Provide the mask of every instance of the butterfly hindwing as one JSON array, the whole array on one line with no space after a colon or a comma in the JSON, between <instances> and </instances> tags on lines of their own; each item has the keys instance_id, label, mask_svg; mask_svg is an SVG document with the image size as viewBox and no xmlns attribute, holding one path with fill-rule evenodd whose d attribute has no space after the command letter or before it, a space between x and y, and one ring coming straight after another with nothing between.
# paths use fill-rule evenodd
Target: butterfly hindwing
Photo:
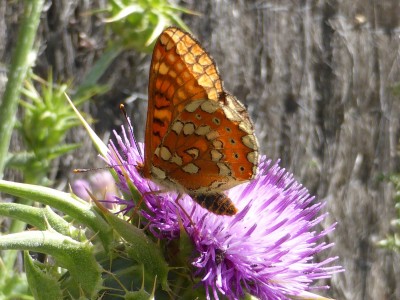
<instances>
[{"instance_id":1,"label":"butterfly hindwing","mask_svg":"<svg viewBox=\"0 0 400 300\"><path fill-rule=\"evenodd\" d=\"M164 171L168 179L181 185L189 192L203 193L220 192L230 188L242 182L252 179L254 175L254 168L257 163L257 144L252 132L246 131L245 122L241 115L228 107L224 107L218 102L207 100L197 100L188 104L172 123L156 152L152 165Z\"/></svg>"}]
</instances>

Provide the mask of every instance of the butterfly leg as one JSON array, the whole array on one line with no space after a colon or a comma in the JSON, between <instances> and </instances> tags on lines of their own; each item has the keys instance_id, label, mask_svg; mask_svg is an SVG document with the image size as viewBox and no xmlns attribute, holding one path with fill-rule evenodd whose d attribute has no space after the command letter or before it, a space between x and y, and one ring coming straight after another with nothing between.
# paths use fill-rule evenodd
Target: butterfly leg
<instances>
[{"instance_id":1,"label":"butterfly leg","mask_svg":"<svg viewBox=\"0 0 400 300\"><path fill-rule=\"evenodd\" d=\"M194 226L194 222L192 220L190 216L185 209L180 203L179 201L183 196L182 192L181 194L180 192L175 200L175 202L176 204L185 215L188 219L191 225ZM179 216L180 216L180 214L176 214Z\"/></svg>"}]
</instances>

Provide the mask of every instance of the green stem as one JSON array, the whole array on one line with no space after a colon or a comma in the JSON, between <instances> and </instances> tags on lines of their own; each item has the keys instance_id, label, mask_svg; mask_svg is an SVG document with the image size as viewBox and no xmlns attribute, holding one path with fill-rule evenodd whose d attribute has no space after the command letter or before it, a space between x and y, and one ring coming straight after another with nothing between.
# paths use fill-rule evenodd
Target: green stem
<instances>
[{"instance_id":1,"label":"green stem","mask_svg":"<svg viewBox=\"0 0 400 300\"><path fill-rule=\"evenodd\" d=\"M69 237L55 232L43 231L23 232L0 236L0 250L27 250L52 255L58 265L69 270L72 277L76 279L83 291L92 296L96 294L101 287L101 276L102 268L95 259L93 255L93 247L88 243L78 242ZM84 296L83 299L89 299Z\"/></svg>"},{"instance_id":2,"label":"green stem","mask_svg":"<svg viewBox=\"0 0 400 300\"><path fill-rule=\"evenodd\" d=\"M61 211L67 215L88 226L97 234L102 241L105 248L109 249L112 238L112 230L105 220L101 217L91 205L78 198L73 197L71 194L40 186L13 182L9 181L0 180L0 191L14 196L39 202L43 204L48 205Z\"/></svg>"},{"instance_id":3,"label":"green stem","mask_svg":"<svg viewBox=\"0 0 400 300\"><path fill-rule=\"evenodd\" d=\"M0 107L0 180L3 176L6 158L6 154L8 153L11 136L14 127L21 88L29 67L30 67L31 53L43 6L45 0L32 0L28 1L25 1L25 14L21 25L17 43L15 47L15 51L12 58L8 80L2 101Z\"/></svg>"},{"instance_id":4,"label":"green stem","mask_svg":"<svg viewBox=\"0 0 400 300\"><path fill-rule=\"evenodd\" d=\"M16 115L21 89L28 70L30 66L32 58L31 54L44 3L44 0L30 0L25 2L25 11L14 53L12 59L6 87L3 98L0 105L0 179L3 179L5 164L12 133L16 119ZM8 271L0 273L0 282L2 282L14 265L17 254L17 251L7 251L3 256L4 269ZM10 232L18 232L25 229L26 224L17 220L13 220L10 228Z\"/></svg>"},{"instance_id":5,"label":"green stem","mask_svg":"<svg viewBox=\"0 0 400 300\"><path fill-rule=\"evenodd\" d=\"M54 230L66 236L70 236L74 238L82 235L81 231L77 230L73 226L58 215L48 206L44 208L33 207L29 205L25 205L17 203L0 203L0 216L5 216L20 220L37 228L40 230Z\"/></svg>"}]
</instances>

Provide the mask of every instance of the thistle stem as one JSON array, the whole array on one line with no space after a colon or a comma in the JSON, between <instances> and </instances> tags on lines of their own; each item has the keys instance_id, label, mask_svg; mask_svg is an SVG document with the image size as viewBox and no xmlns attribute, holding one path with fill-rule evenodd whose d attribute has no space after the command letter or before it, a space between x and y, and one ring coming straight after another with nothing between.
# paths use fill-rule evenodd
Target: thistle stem
<instances>
[{"instance_id":1,"label":"thistle stem","mask_svg":"<svg viewBox=\"0 0 400 300\"><path fill-rule=\"evenodd\" d=\"M11 64L8 76L8 80L2 101L0 105L0 179L2 179L7 155L8 153L11 136L14 126L16 120L16 116L21 88L27 72L32 62L31 59L31 55L36 32L38 27L43 6L45 0L33 0L29 1L25 1L25 11L22 23L20 29L17 42Z\"/></svg>"},{"instance_id":2,"label":"thistle stem","mask_svg":"<svg viewBox=\"0 0 400 300\"><path fill-rule=\"evenodd\" d=\"M32 62L32 50L44 3L44 0L31 0L24 1L25 7L25 11L20 28L17 42L15 46L15 50L12 59L10 69L8 75L8 80L2 101L0 105L0 179L3 179L4 170L8 153L12 133L16 119L16 115L21 89L28 70ZM17 253L14 251L6 251L3 256L3 264L2 268L4 272L0 272L0 282L3 281L14 265ZM13 220L10 232L19 232L25 229L26 224L22 222Z\"/></svg>"}]
</instances>

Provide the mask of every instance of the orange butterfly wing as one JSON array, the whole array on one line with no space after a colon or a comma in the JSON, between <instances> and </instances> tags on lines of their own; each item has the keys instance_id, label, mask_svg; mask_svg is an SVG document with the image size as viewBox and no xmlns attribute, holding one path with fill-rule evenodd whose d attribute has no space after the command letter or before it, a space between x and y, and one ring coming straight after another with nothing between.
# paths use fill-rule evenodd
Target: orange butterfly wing
<instances>
[{"instance_id":1,"label":"orange butterfly wing","mask_svg":"<svg viewBox=\"0 0 400 300\"><path fill-rule=\"evenodd\" d=\"M155 150L160 144L172 121L183 108L188 101L199 99L212 99L217 101L220 94L223 92L222 85L218 72L214 63L210 57L189 34L184 32L177 28L173 27L169 27L161 34L156 43L154 48L150 70L148 95L148 109L146 129L145 154L145 159L144 174L150 174L149 164L152 160Z\"/></svg>"},{"instance_id":2,"label":"orange butterfly wing","mask_svg":"<svg viewBox=\"0 0 400 300\"><path fill-rule=\"evenodd\" d=\"M153 166L165 171L167 176L166 180L182 185L188 194L210 193L221 192L248 180L252 179L255 174L258 157L257 152L257 143L252 133L252 127L248 127L246 131L242 129L246 126L244 121L238 113L226 106L222 106L217 102L206 99L190 102L171 124L171 129L167 132L154 157Z\"/></svg>"},{"instance_id":3,"label":"orange butterfly wing","mask_svg":"<svg viewBox=\"0 0 400 300\"><path fill-rule=\"evenodd\" d=\"M160 36L155 46L150 69L148 110L145 141L145 159L143 167L144 176L152 179L162 185L187 193L204 207L218 214L234 214L236 210L231 201L221 192L255 177L258 163L258 146L252 123L243 105L234 97L224 92L216 66L212 59L189 34L172 27L166 29Z\"/></svg>"}]
</instances>

